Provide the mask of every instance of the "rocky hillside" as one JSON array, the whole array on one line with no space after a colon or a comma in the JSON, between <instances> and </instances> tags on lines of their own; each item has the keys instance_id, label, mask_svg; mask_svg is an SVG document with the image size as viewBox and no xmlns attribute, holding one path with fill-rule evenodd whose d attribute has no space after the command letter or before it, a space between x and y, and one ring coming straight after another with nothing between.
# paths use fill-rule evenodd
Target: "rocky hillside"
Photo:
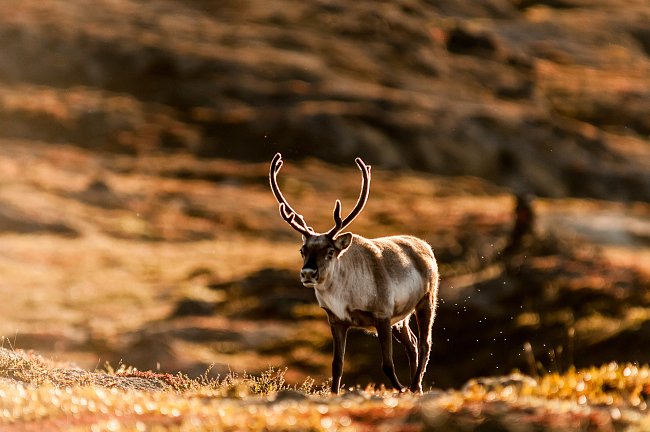
<instances>
[{"instance_id":1,"label":"rocky hillside","mask_svg":"<svg viewBox=\"0 0 650 432\"><path fill-rule=\"evenodd\" d=\"M132 153L188 151L200 155L261 161L280 150L293 159L313 156L332 162L349 164L355 155L386 168L407 168L443 174L472 174L516 190L547 196L585 196L623 200L650 200L650 4L642 0L491 0L483 3L468 0L324 1L237 1L33 0L8 0L0 17L0 136L79 145L95 150Z\"/></svg>"}]
</instances>

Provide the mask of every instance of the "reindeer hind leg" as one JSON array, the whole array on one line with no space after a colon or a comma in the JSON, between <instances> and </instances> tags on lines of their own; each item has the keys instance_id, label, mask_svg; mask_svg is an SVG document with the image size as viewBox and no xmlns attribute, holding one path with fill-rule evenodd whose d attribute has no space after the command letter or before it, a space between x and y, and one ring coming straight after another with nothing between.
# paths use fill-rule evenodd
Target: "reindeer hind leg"
<instances>
[{"instance_id":1,"label":"reindeer hind leg","mask_svg":"<svg viewBox=\"0 0 650 432\"><path fill-rule=\"evenodd\" d=\"M405 388L400 384L395 372L392 354L392 332L390 319L378 319L375 326L376 327L382 355L382 369L394 388L399 391L401 391Z\"/></svg>"},{"instance_id":2,"label":"reindeer hind leg","mask_svg":"<svg viewBox=\"0 0 650 432\"><path fill-rule=\"evenodd\" d=\"M408 357L410 369L410 378L411 386L416 381L418 361L418 343L417 338L409 325L409 319L407 318L401 327L393 327L393 335L403 346Z\"/></svg>"},{"instance_id":3,"label":"reindeer hind leg","mask_svg":"<svg viewBox=\"0 0 650 432\"><path fill-rule=\"evenodd\" d=\"M435 294L429 291L426 296L422 298L416 307L416 314L419 337L419 356L415 380L411 384L410 390L413 392L422 393L422 383L429 359L432 343L432 326L435 315Z\"/></svg>"}]
</instances>

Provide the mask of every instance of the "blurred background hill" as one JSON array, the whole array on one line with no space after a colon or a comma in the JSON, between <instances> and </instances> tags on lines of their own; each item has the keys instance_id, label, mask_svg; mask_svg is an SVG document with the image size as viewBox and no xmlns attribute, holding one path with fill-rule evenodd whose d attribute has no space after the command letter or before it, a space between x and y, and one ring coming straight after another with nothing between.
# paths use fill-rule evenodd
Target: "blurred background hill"
<instances>
[{"instance_id":1,"label":"blurred background hill","mask_svg":"<svg viewBox=\"0 0 650 432\"><path fill-rule=\"evenodd\" d=\"M442 263L443 282L430 384L459 385L476 374L495 374L539 362L555 368L614 360L650 361L644 347L650 339L650 5L644 0L528 0L264 1L6 0L0 19L0 281L0 334L19 348L33 348L88 367L123 361L141 368L201 374L213 363L215 372L265 370L269 364L290 366L289 378L313 376L324 379L329 375L329 329L310 292L297 285L298 237L281 220L267 185L268 160L280 150L288 161L282 173L283 189L317 229L329 228L334 200L340 196L349 207L358 194L359 179L352 160L358 155L375 168L370 203L352 229L368 237L407 232L428 239ZM351 338L348 383L383 380L381 372L367 369L377 357L375 340L360 333ZM528 196L535 218L529 227L517 228L514 195Z\"/></svg>"},{"instance_id":2,"label":"blurred background hill","mask_svg":"<svg viewBox=\"0 0 650 432\"><path fill-rule=\"evenodd\" d=\"M520 191L543 195L648 200L650 192L648 137L650 133L650 6L644 1L552 1L492 0L480 3L460 0L341 1L141 1L117 0L92 2L56 0L44 2L10 0L0 20L0 80L1 136L70 143L91 149L133 154L185 150L201 156L263 161L279 150L294 158L313 156L334 163L349 163L357 154L383 167L412 169L448 175L475 175Z\"/></svg>"}]
</instances>

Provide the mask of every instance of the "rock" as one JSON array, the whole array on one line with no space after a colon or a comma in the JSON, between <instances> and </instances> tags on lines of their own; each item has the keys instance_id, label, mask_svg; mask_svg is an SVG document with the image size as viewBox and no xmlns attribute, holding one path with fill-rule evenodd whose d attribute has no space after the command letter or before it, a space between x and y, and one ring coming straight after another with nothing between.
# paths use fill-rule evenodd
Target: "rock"
<instances>
[{"instance_id":1,"label":"rock","mask_svg":"<svg viewBox=\"0 0 650 432\"><path fill-rule=\"evenodd\" d=\"M0 202L0 232L14 232L23 234L38 233L49 233L65 237L74 238L80 235L79 231L65 223L57 220L48 220L48 218L25 213L21 210L9 204Z\"/></svg>"},{"instance_id":2,"label":"rock","mask_svg":"<svg viewBox=\"0 0 650 432\"><path fill-rule=\"evenodd\" d=\"M296 390L288 389L284 389L277 392L272 400L274 402L284 402L288 401L297 402L302 402L307 400L310 398L304 393Z\"/></svg>"},{"instance_id":3,"label":"rock","mask_svg":"<svg viewBox=\"0 0 650 432\"><path fill-rule=\"evenodd\" d=\"M494 57L498 50L498 45L493 35L485 33L473 31L463 26L459 25L449 31L446 47L452 53L472 55L489 58Z\"/></svg>"},{"instance_id":4,"label":"rock","mask_svg":"<svg viewBox=\"0 0 650 432\"><path fill-rule=\"evenodd\" d=\"M198 316L209 316L213 314L215 309L215 303L213 302L190 299L185 298L179 301L171 315L173 317Z\"/></svg>"},{"instance_id":5,"label":"rock","mask_svg":"<svg viewBox=\"0 0 650 432\"><path fill-rule=\"evenodd\" d=\"M501 390L507 387L513 386L519 390L524 387L537 387L537 381L531 377L517 373L512 373L512 374L504 376L478 378L470 380L463 386L462 391L465 392L471 391L472 388L478 386L482 387L487 391Z\"/></svg>"}]
</instances>

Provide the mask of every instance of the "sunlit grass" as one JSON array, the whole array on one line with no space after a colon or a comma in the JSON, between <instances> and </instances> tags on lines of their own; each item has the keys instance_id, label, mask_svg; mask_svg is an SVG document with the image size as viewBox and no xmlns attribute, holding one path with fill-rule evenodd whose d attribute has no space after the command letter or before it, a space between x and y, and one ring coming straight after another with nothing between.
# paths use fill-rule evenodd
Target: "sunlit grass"
<instances>
[{"instance_id":1,"label":"sunlit grass","mask_svg":"<svg viewBox=\"0 0 650 432\"><path fill-rule=\"evenodd\" d=\"M3 349L0 359L0 424L4 428L39 427L45 430L134 430L287 430L374 430L389 427L393 430L472 430L479 425L507 427L516 425L534 430L635 430L650 425L647 414L647 399L650 395L650 366L610 363L602 366L579 369L571 368L565 373L552 373L533 378L517 373L506 376L471 380L460 390L430 391L421 396L397 392L374 386L346 388L340 396L331 396L327 382L318 384L311 378L298 385L289 385L285 380L286 369L271 368L258 375L231 373L224 377L210 377L209 371L196 379L180 374L160 374L122 366L92 373L55 364L34 354Z\"/></svg>"},{"instance_id":2,"label":"sunlit grass","mask_svg":"<svg viewBox=\"0 0 650 432\"><path fill-rule=\"evenodd\" d=\"M646 401L650 395L650 369L649 365L619 364L614 362L604 365L581 369L571 368L565 373L548 373L536 379L517 374L502 380L494 379L475 379L468 382L463 391L464 396L468 399L487 401L494 401L498 400L514 402L523 398L533 397L551 400L571 401L579 404L608 405L635 407L645 411L647 407Z\"/></svg>"}]
</instances>

